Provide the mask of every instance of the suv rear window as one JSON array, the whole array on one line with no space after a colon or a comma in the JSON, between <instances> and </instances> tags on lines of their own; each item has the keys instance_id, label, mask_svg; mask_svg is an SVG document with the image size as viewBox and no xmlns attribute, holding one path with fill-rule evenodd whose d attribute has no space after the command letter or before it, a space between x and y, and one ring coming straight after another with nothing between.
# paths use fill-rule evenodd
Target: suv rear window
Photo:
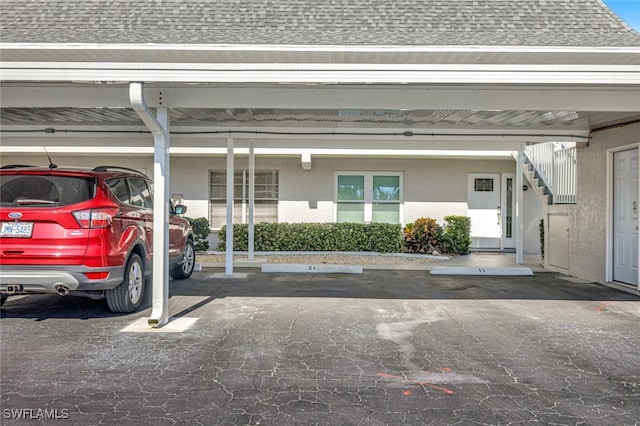
<instances>
[{"instance_id":1,"label":"suv rear window","mask_svg":"<svg viewBox=\"0 0 640 426\"><path fill-rule=\"evenodd\" d=\"M34 175L0 175L0 205L6 207L28 206L30 207L65 206L93 199L95 182L93 178L76 176Z\"/></svg>"}]
</instances>

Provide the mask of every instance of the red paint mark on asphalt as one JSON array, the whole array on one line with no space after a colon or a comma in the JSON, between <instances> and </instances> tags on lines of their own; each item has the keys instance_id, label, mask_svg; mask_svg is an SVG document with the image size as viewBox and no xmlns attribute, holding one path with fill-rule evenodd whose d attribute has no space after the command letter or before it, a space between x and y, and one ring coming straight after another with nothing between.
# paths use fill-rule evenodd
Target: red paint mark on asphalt
<instances>
[{"instance_id":1,"label":"red paint mark on asphalt","mask_svg":"<svg viewBox=\"0 0 640 426\"><path fill-rule=\"evenodd\" d=\"M411 396L416 389L428 387L438 390L448 395L454 394L454 391L431 383L426 381L419 381L409 380L405 377L400 376L382 372L378 372L377 375L381 377L400 380L407 383L414 385L410 388L403 391L403 396ZM452 371L451 368L446 367L438 369L438 371L444 374ZM427 374L432 374L436 372L432 370L430 371L423 371Z\"/></svg>"},{"instance_id":2,"label":"red paint mark on asphalt","mask_svg":"<svg viewBox=\"0 0 640 426\"><path fill-rule=\"evenodd\" d=\"M616 302L606 302L596 307L595 311L600 313L601 312L605 310L608 307L614 304Z\"/></svg>"},{"instance_id":3,"label":"red paint mark on asphalt","mask_svg":"<svg viewBox=\"0 0 640 426\"><path fill-rule=\"evenodd\" d=\"M396 379L405 380L405 378L400 376L390 374L382 372L378 372L377 375L380 377L391 378Z\"/></svg>"}]
</instances>

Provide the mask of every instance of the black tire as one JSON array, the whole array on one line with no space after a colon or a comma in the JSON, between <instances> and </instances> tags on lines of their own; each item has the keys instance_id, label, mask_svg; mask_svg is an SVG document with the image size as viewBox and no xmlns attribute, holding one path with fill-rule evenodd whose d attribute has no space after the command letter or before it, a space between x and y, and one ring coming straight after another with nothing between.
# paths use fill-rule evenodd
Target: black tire
<instances>
[{"instance_id":1,"label":"black tire","mask_svg":"<svg viewBox=\"0 0 640 426\"><path fill-rule=\"evenodd\" d=\"M123 282L117 287L106 291L106 298L109 309L113 312L122 313L128 313L135 312L139 307L143 299L145 286L144 269L144 265L140 256L134 253L128 260L125 270Z\"/></svg>"},{"instance_id":2,"label":"black tire","mask_svg":"<svg viewBox=\"0 0 640 426\"><path fill-rule=\"evenodd\" d=\"M170 270L170 274L172 278L179 279L185 279L190 277L194 271L196 255L193 240L188 239L185 245L184 250L184 259L185 259L183 263Z\"/></svg>"},{"instance_id":3,"label":"black tire","mask_svg":"<svg viewBox=\"0 0 640 426\"><path fill-rule=\"evenodd\" d=\"M3 306L6 301L8 297L8 294L4 293L0 293L0 306Z\"/></svg>"}]
</instances>

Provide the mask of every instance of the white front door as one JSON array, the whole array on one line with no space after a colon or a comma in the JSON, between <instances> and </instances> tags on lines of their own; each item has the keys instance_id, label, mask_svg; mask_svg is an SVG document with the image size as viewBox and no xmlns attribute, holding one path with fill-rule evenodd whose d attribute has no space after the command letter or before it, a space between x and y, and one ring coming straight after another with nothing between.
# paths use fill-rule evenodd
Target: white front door
<instances>
[{"instance_id":1,"label":"white front door","mask_svg":"<svg viewBox=\"0 0 640 426\"><path fill-rule=\"evenodd\" d=\"M501 246L502 211L501 194L501 174L480 173L482 174L468 174L468 215L471 219L471 248L490 248L499 249Z\"/></svg>"},{"instance_id":2,"label":"white front door","mask_svg":"<svg viewBox=\"0 0 640 426\"><path fill-rule=\"evenodd\" d=\"M618 152L614 154L614 186L613 195L614 199L613 208L614 221L613 226L613 280L621 282L636 285L638 284L638 149Z\"/></svg>"}]
</instances>

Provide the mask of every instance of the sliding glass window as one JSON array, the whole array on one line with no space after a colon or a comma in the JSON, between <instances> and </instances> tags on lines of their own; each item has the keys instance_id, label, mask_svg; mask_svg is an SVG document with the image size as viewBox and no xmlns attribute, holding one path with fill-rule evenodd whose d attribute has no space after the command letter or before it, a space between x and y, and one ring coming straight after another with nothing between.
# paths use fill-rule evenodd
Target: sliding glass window
<instances>
[{"instance_id":1,"label":"sliding glass window","mask_svg":"<svg viewBox=\"0 0 640 426\"><path fill-rule=\"evenodd\" d=\"M336 222L352 222L359 223L372 222L401 223L402 191L402 173L377 172L336 172Z\"/></svg>"}]
</instances>

